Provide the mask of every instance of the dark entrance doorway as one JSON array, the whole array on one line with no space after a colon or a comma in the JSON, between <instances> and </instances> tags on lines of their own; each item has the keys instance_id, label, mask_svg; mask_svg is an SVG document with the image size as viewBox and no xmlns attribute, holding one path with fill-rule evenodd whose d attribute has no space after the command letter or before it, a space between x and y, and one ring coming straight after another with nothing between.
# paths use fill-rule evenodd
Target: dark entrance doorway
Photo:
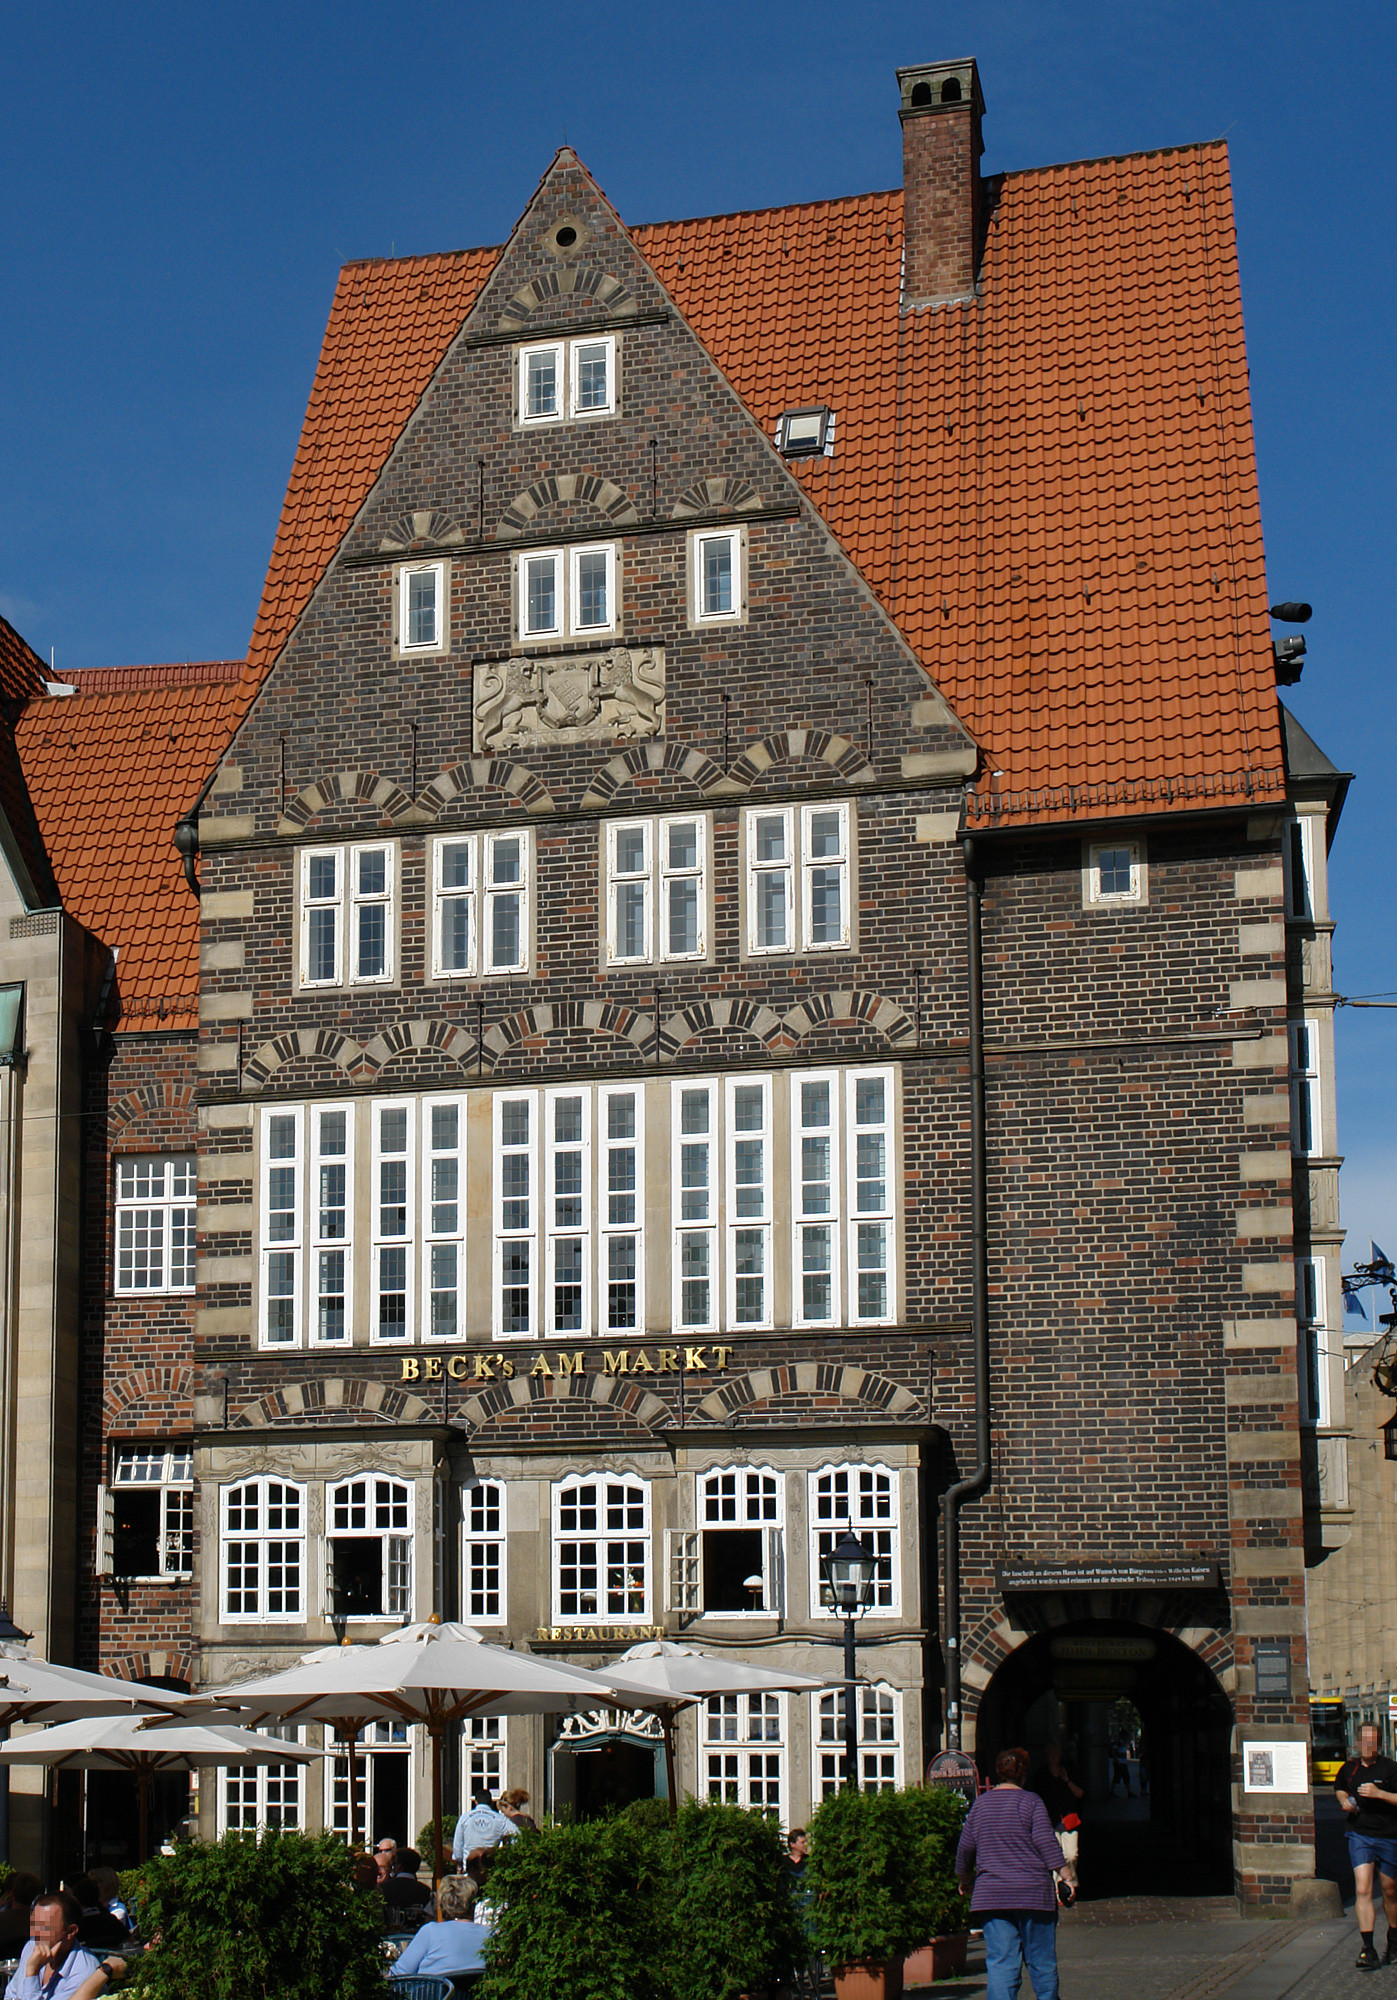
<instances>
[{"instance_id":1,"label":"dark entrance doorway","mask_svg":"<svg viewBox=\"0 0 1397 2000\"><path fill-rule=\"evenodd\" d=\"M657 1758L655 1750L620 1737L604 1738L587 1747L558 1744L554 1748L551 1810L580 1821L601 1818L639 1799L657 1796Z\"/></svg>"},{"instance_id":2,"label":"dark entrance doorway","mask_svg":"<svg viewBox=\"0 0 1397 2000\"><path fill-rule=\"evenodd\" d=\"M1122 1620L1083 1620L1033 1635L1001 1664L982 1697L977 1728L977 1756L987 1773L1001 1747L1023 1745L1037 1770L1048 1742L1058 1740L1074 1779L1086 1789L1080 1871L1083 1899L1135 1894L1224 1895L1232 1893L1230 1770L1231 1705L1211 1671L1173 1634ZM1129 1797L1116 1754L1125 1741Z\"/></svg>"}]
</instances>

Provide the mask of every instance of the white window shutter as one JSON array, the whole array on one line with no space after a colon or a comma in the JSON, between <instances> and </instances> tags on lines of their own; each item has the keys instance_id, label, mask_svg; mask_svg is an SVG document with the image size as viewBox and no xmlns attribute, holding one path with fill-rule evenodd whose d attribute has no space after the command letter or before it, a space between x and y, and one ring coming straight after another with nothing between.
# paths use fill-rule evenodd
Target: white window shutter
<instances>
[{"instance_id":1,"label":"white window shutter","mask_svg":"<svg viewBox=\"0 0 1397 2000\"><path fill-rule=\"evenodd\" d=\"M114 1535L114 1503L112 1494L106 1485L99 1485L97 1497L97 1526L96 1573L99 1577L108 1578L113 1574L114 1555L113 1551Z\"/></svg>"},{"instance_id":2,"label":"white window shutter","mask_svg":"<svg viewBox=\"0 0 1397 2000\"><path fill-rule=\"evenodd\" d=\"M665 1610L683 1613L700 1613L704 1610L702 1579L702 1536L700 1531L671 1529L665 1531Z\"/></svg>"},{"instance_id":3,"label":"white window shutter","mask_svg":"<svg viewBox=\"0 0 1397 2000\"><path fill-rule=\"evenodd\" d=\"M407 1618L411 1612L411 1584L413 1543L410 1537L390 1536L387 1541L387 1616Z\"/></svg>"},{"instance_id":4,"label":"white window shutter","mask_svg":"<svg viewBox=\"0 0 1397 2000\"><path fill-rule=\"evenodd\" d=\"M769 1524L763 1528L764 1542L765 1611L769 1615L784 1616L784 1541L782 1528Z\"/></svg>"}]
</instances>

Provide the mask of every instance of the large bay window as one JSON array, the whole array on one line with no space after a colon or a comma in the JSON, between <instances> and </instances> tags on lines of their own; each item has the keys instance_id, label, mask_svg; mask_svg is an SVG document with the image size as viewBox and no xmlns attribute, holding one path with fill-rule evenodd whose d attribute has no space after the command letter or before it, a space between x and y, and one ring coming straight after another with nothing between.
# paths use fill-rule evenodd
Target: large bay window
<instances>
[{"instance_id":1,"label":"large bay window","mask_svg":"<svg viewBox=\"0 0 1397 2000\"><path fill-rule=\"evenodd\" d=\"M567 1478L554 1487L552 1555L554 1620L559 1623L647 1623L652 1618L650 1496L649 1483L629 1475L598 1475Z\"/></svg>"},{"instance_id":2,"label":"large bay window","mask_svg":"<svg viewBox=\"0 0 1397 2000\"><path fill-rule=\"evenodd\" d=\"M666 1538L666 1609L707 1616L775 1617L783 1610L784 1582L783 1564L784 1478L775 1468L759 1466L718 1467L697 1476L697 1529L668 1531Z\"/></svg>"},{"instance_id":3,"label":"large bay window","mask_svg":"<svg viewBox=\"0 0 1397 2000\"><path fill-rule=\"evenodd\" d=\"M261 1476L223 1487L220 1494L221 1616L226 1622L304 1622L307 1615L304 1584L306 1523L304 1488L277 1478Z\"/></svg>"},{"instance_id":4,"label":"large bay window","mask_svg":"<svg viewBox=\"0 0 1397 2000\"><path fill-rule=\"evenodd\" d=\"M413 1491L411 1483L369 1471L331 1485L326 1494L326 1601L328 1614L335 1619L406 1619L412 1615Z\"/></svg>"},{"instance_id":5,"label":"large bay window","mask_svg":"<svg viewBox=\"0 0 1397 2000\"><path fill-rule=\"evenodd\" d=\"M846 1526L871 1549L878 1560L870 1616L895 1616L901 1611L898 1476L891 1468L875 1464L837 1464L809 1473L809 1512L810 1532L809 1573L812 1580L811 1616L834 1617L821 1580L821 1562L832 1550Z\"/></svg>"}]
</instances>

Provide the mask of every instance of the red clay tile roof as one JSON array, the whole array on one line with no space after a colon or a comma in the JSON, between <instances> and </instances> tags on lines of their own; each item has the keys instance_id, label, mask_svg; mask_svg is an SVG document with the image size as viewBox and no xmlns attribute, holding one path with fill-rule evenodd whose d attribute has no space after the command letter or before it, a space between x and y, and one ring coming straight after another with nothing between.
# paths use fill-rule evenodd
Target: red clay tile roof
<instances>
[{"instance_id":1,"label":"red clay tile roof","mask_svg":"<svg viewBox=\"0 0 1397 2000\"><path fill-rule=\"evenodd\" d=\"M0 700L11 701L20 700L42 692L47 670L39 657L22 637L4 618L0 616Z\"/></svg>"},{"instance_id":2,"label":"red clay tile roof","mask_svg":"<svg viewBox=\"0 0 1397 2000\"><path fill-rule=\"evenodd\" d=\"M119 950L115 985L124 1027L192 1026L197 1014L198 904L188 890L172 839L172 827L225 747L236 721L242 662L212 663L64 672L53 677L78 687L77 695L30 700L17 724L16 737L34 806L65 908L106 944Z\"/></svg>"},{"instance_id":3,"label":"red clay tile roof","mask_svg":"<svg viewBox=\"0 0 1397 2000\"><path fill-rule=\"evenodd\" d=\"M636 228L634 239L766 431L784 408L828 400L837 412L836 455L797 467L810 494L988 758L979 813L1041 820L1201 802L1217 794L1281 797L1284 790L1226 149L1221 143L1004 175L989 233L979 304L900 313L901 191ZM483 250L345 267L334 302L249 655L247 697L269 669L499 253Z\"/></svg>"}]
</instances>

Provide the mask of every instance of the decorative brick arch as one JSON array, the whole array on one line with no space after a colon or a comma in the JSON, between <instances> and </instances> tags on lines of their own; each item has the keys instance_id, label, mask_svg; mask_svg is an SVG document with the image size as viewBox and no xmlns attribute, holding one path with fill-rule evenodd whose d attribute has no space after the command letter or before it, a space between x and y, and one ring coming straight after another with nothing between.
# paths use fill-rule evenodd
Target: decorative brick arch
<instances>
[{"instance_id":1,"label":"decorative brick arch","mask_svg":"<svg viewBox=\"0 0 1397 2000\"><path fill-rule=\"evenodd\" d=\"M543 509L554 503L578 503L592 506L614 525L634 525L639 517L631 498L613 481L594 474L546 475L515 497L501 515L495 529L497 538L507 539L524 532Z\"/></svg>"},{"instance_id":2,"label":"decorative brick arch","mask_svg":"<svg viewBox=\"0 0 1397 2000\"><path fill-rule=\"evenodd\" d=\"M437 1052L448 1060L460 1063L474 1057L476 1044L474 1036L450 1020L405 1020L394 1024L365 1044L356 1066L367 1078L375 1075L397 1056L412 1051L424 1050Z\"/></svg>"},{"instance_id":3,"label":"decorative brick arch","mask_svg":"<svg viewBox=\"0 0 1397 2000\"><path fill-rule=\"evenodd\" d=\"M858 990L846 990L808 997L784 1016L782 1025L791 1042L797 1042L817 1027L847 1023L872 1027L894 1045L905 1045L915 1042L916 1030L914 1021L903 1008L875 993Z\"/></svg>"},{"instance_id":4,"label":"decorative brick arch","mask_svg":"<svg viewBox=\"0 0 1397 2000\"><path fill-rule=\"evenodd\" d=\"M389 780L367 771L347 771L328 775L309 784L284 811L277 830L280 835L293 836L304 830L310 820L334 804L377 806L381 817L398 820L411 811L412 801L401 787Z\"/></svg>"},{"instance_id":5,"label":"decorative brick arch","mask_svg":"<svg viewBox=\"0 0 1397 2000\"><path fill-rule=\"evenodd\" d=\"M579 295L597 300L615 315L634 309L635 301L627 285L620 279L602 270L572 262L543 273L513 295L501 309L503 318L519 323L525 321L539 305L561 297Z\"/></svg>"},{"instance_id":6,"label":"decorative brick arch","mask_svg":"<svg viewBox=\"0 0 1397 2000\"><path fill-rule=\"evenodd\" d=\"M387 1424L435 1422L434 1410L419 1396L366 1378L333 1377L287 1383L240 1408L229 1420L229 1430L258 1430L315 1417L338 1421L344 1413L374 1417Z\"/></svg>"},{"instance_id":7,"label":"decorative brick arch","mask_svg":"<svg viewBox=\"0 0 1397 2000\"><path fill-rule=\"evenodd\" d=\"M626 1415L644 1430L657 1431L672 1426L672 1414L664 1402L632 1380L599 1372L564 1374L556 1372L550 1377L526 1375L481 1390L462 1405L461 1414L473 1429L528 1414L543 1402L571 1401L602 1406L614 1413Z\"/></svg>"},{"instance_id":8,"label":"decorative brick arch","mask_svg":"<svg viewBox=\"0 0 1397 2000\"><path fill-rule=\"evenodd\" d=\"M363 1061L365 1051L355 1040L329 1028L289 1030L263 1044L245 1064L242 1073L243 1084L259 1088L288 1062L300 1058L324 1061L349 1074Z\"/></svg>"},{"instance_id":9,"label":"decorative brick arch","mask_svg":"<svg viewBox=\"0 0 1397 2000\"><path fill-rule=\"evenodd\" d=\"M1147 1632L1160 1632L1178 1641L1211 1673L1225 1693L1230 1692L1225 1677L1235 1660L1231 1633L1211 1621L1217 1593L1209 1593L1209 1598L1171 1593L1156 1598L1151 1608L1149 1593L1132 1592L1115 1601L1109 1613L1110 1621L1137 1625ZM1087 1621L1088 1613L1069 1613L1046 1624L1038 1619L1012 1623L1001 1604L980 1617L963 1635L962 1666L966 1713L978 1731L983 1698L1000 1669L1016 1655L1059 1623L1075 1624ZM1102 1593L1071 1593L1087 1601Z\"/></svg>"},{"instance_id":10,"label":"decorative brick arch","mask_svg":"<svg viewBox=\"0 0 1397 2000\"><path fill-rule=\"evenodd\" d=\"M107 1112L109 1126L117 1127L152 1116L175 1115L187 1112L193 1101L193 1090L190 1086L151 1082L126 1093L112 1103Z\"/></svg>"},{"instance_id":11,"label":"decorative brick arch","mask_svg":"<svg viewBox=\"0 0 1397 2000\"><path fill-rule=\"evenodd\" d=\"M869 1416L908 1418L925 1416L924 1406L910 1391L886 1377L847 1363L810 1361L747 1372L715 1388L697 1405L697 1413L720 1423L755 1404L795 1397L861 1406Z\"/></svg>"},{"instance_id":12,"label":"decorative brick arch","mask_svg":"<svg viewBox=\"0 0 1397 2000\"><path fill-rule=\"evenodd\" d=\"M680 495L672 510L672 519L727 510L741 511L761 506L760 496L748 481L738 476L710 477L695 482Z\"/></svg>"},{"instance_id":13,"label":"decorative brick arch","mask_svg":"<svg viewBox=\"0 0 1397 2000\"><path fill-rule=\"evenodd\" d=\"M428 810L438 812L457 798L471 792L490 790L504 793L533 813L552 813L556 804L543 782L524 766L507 760L482 758L464 761L440 773L422 793L421 805Z\"/></svg>"},{"instance_id":14,"label":"decorative brick arch","mask_svg":"<svg viewBox=\"0 0 1397 2000\"><path fill-rule=\"evenodd\" d=\"M810 759L825 763L849 784L875 783L877 775L862 753L846 738L821 730L791 729L774 733L751 746L736 759L730 770L729 779L734 788L747 791L769 770L784 763Z\"/></svg>"},{"instance_id":15,"label":"decorative brick arch","mask_svg":"<svg viewBox=\"0 0 1397 2000\"><path fill-rule=\"evenodd\" d=\"M172 1426L172 1405L184 1412L191 1411L194 1388L193 1372L189 1367L151 1363L118 1377L109 1377L103 1393L103 1434L132 1430L158 1422L166 1434Z\"/></svg>"},{"instance_id":16,"label":"decorative brick arch","mask_svg":"<svg viewBox=\"0 0 1397 2000\"><path fill-rule=\"evenodd\" d=\"M634 747L612 758L593 780L582 802L584 809L605 808L623 788L638 779L662 773L677 777L692 784L705 796L732 789L718 764L697 750L672 742L648 742Z\"/></svg>"},{"instance_id":17,"label":"decorative brick arch","mask_svg":"<svg viewBox=\"0 0 1397 2000\"><path fill-rule=\"evenodd\" d=\"M118 1679L151 1682L174 1679L194 1686L194 1656L173 1645L168 1649L158 1648L105 1656L100 1669Z\"/></svg>"},{"instance_id":18,"label":"decorative brick arch","mask_svg":"<svg viewBox=\"0 0 1397 2000\"><path fill-rule=\"evenodd\" d=\"M654 1019L622 1004L593 1001L533 1005L494 1023L484 1034L483 1051L496 1060L527 1040L547 1038L550 1034L578 1030L621 1037L643 1054L651 1051L654 1033Z\"/></svg>"},{"instance_id":19,"label":"decorative brick arch","mask_svg":"<svg viewBox=\"0 0 1397 2000\"><path fill-rule=\"evenodd\" d=\"M660 1034L660 1053L670 1057L687 1044L707 1033L728 1031L745 1032L773 1051L787 1044L787 1032L781 1019L772 1009L762 1004L743 1000L713 1002L699 1001L673 1014L662 1026Z\"/></svg>"}]
</instances>

